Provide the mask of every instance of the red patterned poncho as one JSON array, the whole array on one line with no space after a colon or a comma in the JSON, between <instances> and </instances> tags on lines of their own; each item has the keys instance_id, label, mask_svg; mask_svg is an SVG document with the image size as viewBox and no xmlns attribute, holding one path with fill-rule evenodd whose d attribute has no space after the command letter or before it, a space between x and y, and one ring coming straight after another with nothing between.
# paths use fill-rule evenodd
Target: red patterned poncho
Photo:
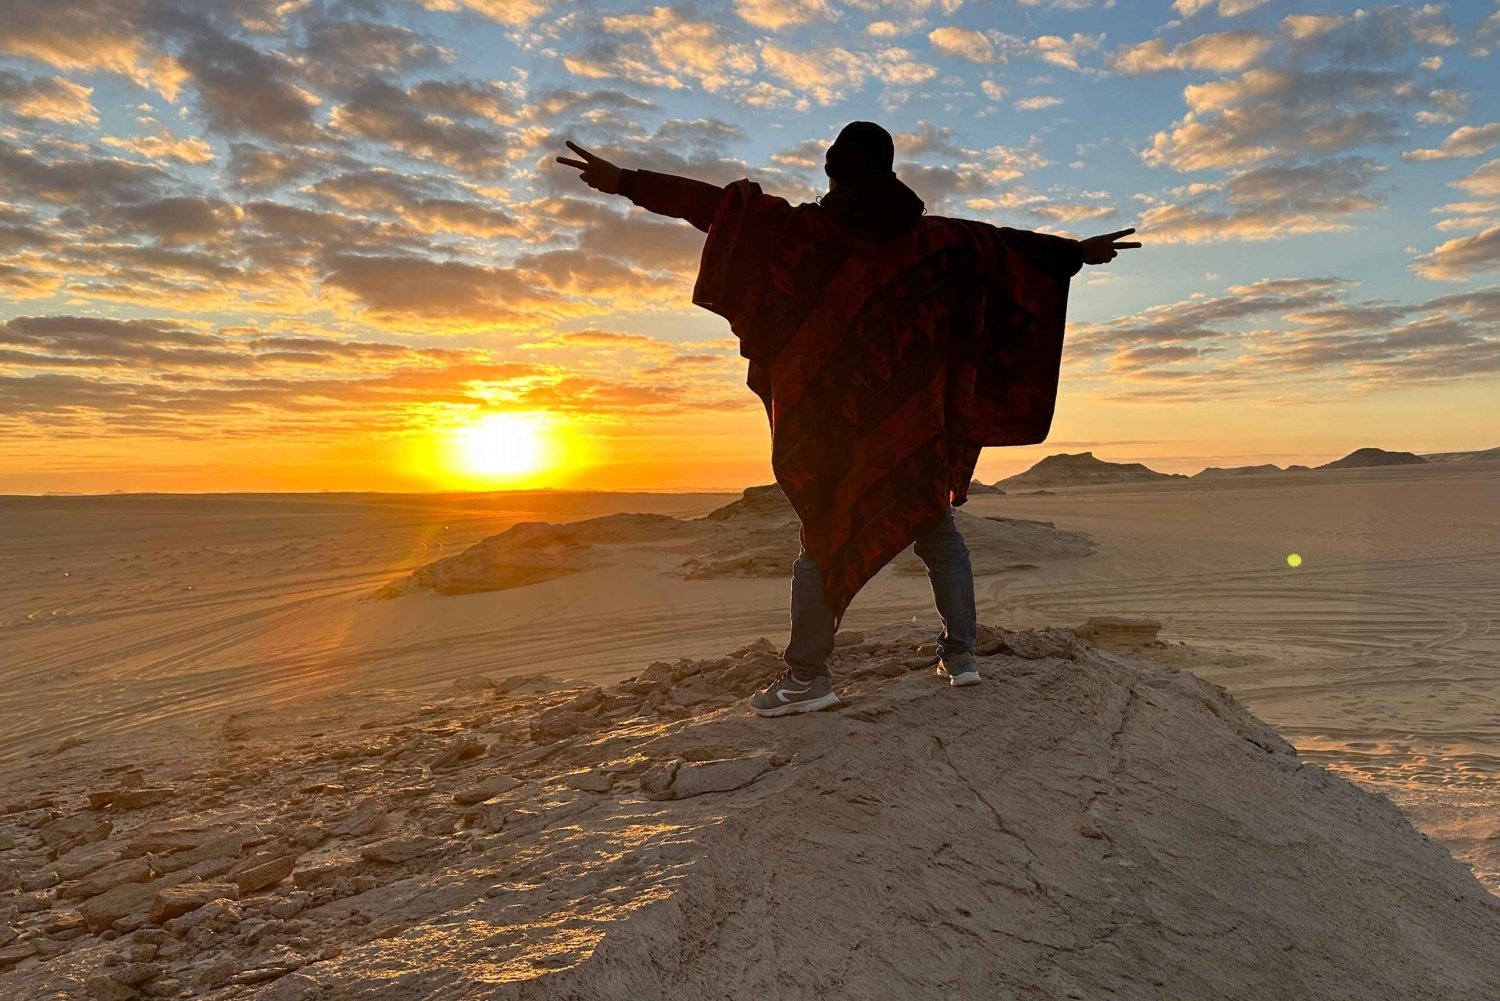
<instances>
[{"instance_id":1,"label":"red patterned poncho","mask_svg":"<svg viewBox=\"0 0 1500 1001\"><path fill-rule=\"evenodd\" d=\"M904 234L882 242L853 235L818 204L793 205L745 179L722 188L709 229L692 301L728 319L748 363L747 383L765 405L772 432L772 470L802 522L802 541L822 572L827 600L838 622L858 590L951 505L962 505L982 447L1038 443L1047 436L1055 402L1069 280L1082 264L1076 241L959 219L923 217Z\"/></svg>"}]
</instances>

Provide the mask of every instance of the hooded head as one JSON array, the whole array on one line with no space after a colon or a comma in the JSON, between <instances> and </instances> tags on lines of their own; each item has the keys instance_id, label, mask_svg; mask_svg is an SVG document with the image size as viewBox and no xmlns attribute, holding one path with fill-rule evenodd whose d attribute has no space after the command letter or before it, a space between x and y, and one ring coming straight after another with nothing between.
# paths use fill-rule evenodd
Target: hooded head
<instances>
[{"instance_id":1,"label":"hooded head","mask_svg":"<svg viewBox=\"0 0 1500 1001\"><path fill-rule=\"evenodd\" d=\"M891 134L882 127L872 122L856 121L845 126L826 153L825 172L833 184L881 178L893 172L894 144Z\"/></svg>"},{"instance_id":2,"label":"hooded head","mask_svg":"<svg viewBox=\"0 0 1500 1001\"><path fill-rule=\"evenodd\" d=\"M894 141L887 130L872 122L858 121L846 125L826 152L825 171L830 180L830 191L819 202L848 233L867 239L889 240L912 228L925 211L922 200L893 173Z\"/></svg>"}]
</instances>

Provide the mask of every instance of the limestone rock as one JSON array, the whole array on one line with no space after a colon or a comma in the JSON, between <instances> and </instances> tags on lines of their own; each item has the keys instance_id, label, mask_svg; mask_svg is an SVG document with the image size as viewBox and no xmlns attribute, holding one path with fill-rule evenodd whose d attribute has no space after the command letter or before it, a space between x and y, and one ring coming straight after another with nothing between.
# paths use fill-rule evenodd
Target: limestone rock
<instances>
[{"instance_id":1,"label":"limestone rock","mask_svg":"<svg viewBox=\"0 0 1500 1001\"><path fill-rule=\"evenodd\" d=\"M361 850L361 858L368 861L391 865L403 864L435 855L441 850L442 842L435 838L427 837L416 838L394 838L368 845Z\"/></svg>"},{"instance_id":2,"label":"limestone rock","mask_svg":"<svg viewBox=\"0 0 1500 1001\"><path fill-rule=\"evenodd\" d=\"M453 801L461 805L469 805L484 802L509 791L520 785L520 781L508 775L496 773L486 777L474 786L454 794Z\"/></svg>"},{"instance_id":3,"label":"limestone rock","mask_svg":"<svg viewBox=\"0 0 1500 1001\"><path fill-rule=\"evenodd\" d=\"M62 886L56 895L61 899L84 899L96 896L123 884L147 882L152 876L153 871L148 861L140 857L124 860L98 869L82 879Z\"/></svg>"},{"instance_id":4,"label":"limestone rock","mask_svg":"<svg viewBox=\"0 0 1500 1001\"><path fill-rule=\"evenodd\" d=\"M153 897L148 919L153 923L161 924L171 919L187 913L218 899L238 899L239 887L232 883L187 883L159 890Z\"/></svg>"},{"instance_id":5,"label":"limestone rock","mask_svg":"<svg viewBox=\"0 0 1500 1001\"><path fill-rule=\"evenodd\" d=\"M1076 654L1077 648L1076 638L1070 630L1062 629L1045 629L1009 633L1005 635L1005 646L1007 651L1025 659L1042 659L1052 657L1070 659Z\"/></svg>"},{"instance_id":6,"label":"limestone rock","mask_svg":"<svg viewBox=\"0 0 1500 1001\"><path fill-rule=\"evenodd\" d=\"M429 764L432 769L441 769L450 767L462 761L483 755L489 747L472 734L465 733L452 738Z\"/></svg>"},{"instance_id":7,"label":"limestone rock","mask_svg":"<svg viewBox=\"0 0 1500 1001\"><path fill-rule=\"evenodd\" d=\"M331 829L332 836L341 837L362 837L374 832L382 826L386 817L386 811L380 802L373 797L366 797L358 802L352 811Z\"/></svg>"},{"instance_id":8,"label":"limestone rock","mask_svg":"<svg viewBox=\"0 0 1500 1001\"><path fill-rule=\"evenodd\" d=\"M108 837L114 828L111 820L92 817L84 813L60 818L45 825L38 832L44 844L57 849L60 854L73 845L101 841Z\"/></svg>"},{"instance_id":9,"label":"limestone rock","mask_svg":"<svg viewBox=\"0 0 1500 1001\"><path fill-rule=\"evenodd\" d=\"M128 810L140 809L156 805L172 799L176 794L175 789L168 787L154 787L137 789L119 790L113 797L111 805L117 809Z\"/></svg>"},{"instance_id":10,"label":"limestone rock","mask_svg":"<svg viewBox=\"0 0 1500 1001\"><path fill-rule=\"evenodd\" d=\"M129 1001L140 996L139 992L133 988L119 983L106 976L90 976L84 982L84 986L90 998L96 1001Z\"/></svg>"},{"instance_id":11,"label":"limestone rock","mask_svg":"<svg viewBox=\"0 0 1500 1001\"><path fill-rule=\"evenodd\" d=\"M245 895L262 891L275 886L291 875L295 867L297 857L293 855L285 855L260 862L237 872L232 872L232 877L241 895Z\"/></svg>"},{"instance_id":12,"label":"limestone rock","mask_svg":"<svg viewBox=\"0 0 1500 1001\"><path fill-rule=\"evenodd\" d=\"M595 769L591 769L562 776L561 781L569 787L576 790L597 793L607 793L611 791L613 783L613 776Z\"/></svg>"},{"instance_id":13,"label":"limestone rock","mask_svg":"<svg viewBox=\"0 0 1500 1001\"><path fill-rule=\"evenodd\" d=\"M668 791L671 799L684 799L709 793L730 791L748 785L771 767L771 754L759 754L745 757L700 762L686 761L677 769Z\"/></svg>"},{"instance_id":14,"label":"limestone rock","mask_svg":"<svg viewBox=\"0 0 1500 1001\"><path fill-rule=\"evenodd\" d=\"M1114 649L1133 649L1145 646L1155 641L1161 628L1161 623L1153 619L1142 617L1092 616L1083 626L1073 631L1077 637L1098 646Z\"/></svg>"}]
</instances>

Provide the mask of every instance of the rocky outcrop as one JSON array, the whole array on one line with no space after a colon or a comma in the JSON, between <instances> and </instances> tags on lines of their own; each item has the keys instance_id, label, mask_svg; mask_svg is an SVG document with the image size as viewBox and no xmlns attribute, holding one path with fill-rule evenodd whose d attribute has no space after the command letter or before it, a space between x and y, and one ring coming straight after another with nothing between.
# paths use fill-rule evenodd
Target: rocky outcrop
<instances>
[{"instance_id":1,"label":"rocky outcrop","mask_svg":"<svg viewBox=\"0 0 1500 1001\"><path fill-rule=\"evenodd\" d=\"M1181 670L1098 647L1153 634L1149 620L1097 619L1075 631L980 629L981 686L954 690L935 679L932 629L904 623L839 634L831 664L844 704L814 715L766 721L745 712L744 696L781 670L777 645L765 637L718 658L657 661L622 682L502 695L496 688L417 694L374 727L342 704L300 720L271 710L199 748L200 760L148 787L176 789L172 798L129 810L88 804L106 776L84 773L46 798L17 798L0 815L0 978L5 997L325 999L757 999L769 996L865 999L1038 997L1319 1001L1331 997L1480 1001L1500 996L1500 903L1445 851L1416 832L1393 805L1311 764L1223 690Z\"/></svg>"},{"instance_id":2,"label":"rocky outcrop","mask_svg":"<svg viewBox=\"0 0 1500 1001\"><path fill-rule=\"evenodd\" d=\"M1024 472L1002 480L997 485L1014 490L1025 487L1061 487L1115 483L1149 482L1188 478L1182 475L1157 472L1139 463L1115 463L1097 459L1091 451L1074 454L1058 454L1046 457Z\"/></svg>"},{"instance_id":3,"label":"rocky outcrop","mask_svg":"<svg viewBox=\"0 0 1500 1001\"><path fill-rule=\"evenodd\" d=\"M1315 467L1320 470L1331 469L1363 468L1399 465L1426 464L1428 460L1418 455L1408 452L1393 452L1373 447L1359 448L1340 459Z\"/></svg>"},{"instance_id":4,"label":"rocky outcrop","mask_svg":"<svg viewBox=\"0 0 1500 1001\"><path fill-rule=\"evenodd\" d=\"M1161 629L1161 622L1145 617L1100 616L1088 619L1086 623L1074 631L1077 637L1097 646L1115 650L1137 650L1159 644L1157 637Z\"/></svg>"}]
</instances>

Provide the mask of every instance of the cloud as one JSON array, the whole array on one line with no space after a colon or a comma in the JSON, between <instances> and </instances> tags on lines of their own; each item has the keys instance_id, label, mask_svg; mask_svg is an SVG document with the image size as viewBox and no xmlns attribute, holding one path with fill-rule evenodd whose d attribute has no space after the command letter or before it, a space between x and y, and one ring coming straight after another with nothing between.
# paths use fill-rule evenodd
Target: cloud
<instances>
[{"instance_id":1,"label":"cloud","mask_svg":"<svg viewBox=\"0 0 1500 1001\"><path fill-rule=\"evenodd\" d=\"M101 156L64 146L48 157L49 151L23 148L0 137L0 193L63 205L132 203L148 199L167 186L168 176L158 168L118 158Z\"/></svg>"},{"instance_id":2,"label":"cloud","mask_svg":"<svg viewBox=\"0 0 1500 1001\"><path fill-rule=\"evenodd\" d=\"M252 134L287 141L316 139L320 133L312 114L322 101L296 83L297 66L288 58L218 34L203 35L188 45L180 59L197 94L207 125L231 135Z\"/></svg>"},{"instance_id":3,"label":"cloud","mask_svg":"<svg viewBox=\"0 0 1500 1001\"><path fill-rule=\"evenodd\" d=\"M434 11L452 11L469 10L502 24L519 27L527 25L549 12L553 5L553 0L420 0L424 8Z\"/></svg>"},{"instance_id":4,"label":"cloud","mask_svg":"<svg viewBox=\"0 0 1500 1001\"><path fill-rule=\"evenodd\" d=\"M578 313L579 307L551 290L540 288L519 269L471 263L434 260L421 256L386 254L382 255L332 254L328 259L322 286L348 292L372 319L383 322L416 323L437 330L470 330L492 328L510 328Z\"/></svg>"},{"instance_id":5,"label":"cloud","mask_svg":"<svg viewBox=\"0 0 1500 1001\"><path fill-rule=\"evenodd\" d=\"M1059 105L1065 102L1056 96L1044 95L1021 99L1013 102L1013 107L1019 110L1040 110Z\"/></svg>"},{"instance_id":6,"label":"cloud","mask_svg":"<svg viewBox=\"0 0 1500 1001\"><path fill-rule=\"evenodd\" d=\"M826 0L734 0L734 7L739 16L749 24L774 31L832 19L836 16Z\"/></svg>"},{"instance_id":7,"label":"cloud","mask_svg":"<svg viewBox=\"0 0 1500 1001\"><path fill-rule=\"evenodd\" d=\"M502 125L516 124L521 118L521 101L511 88L492 82L446 81L429 80L417 84L408 92L412 101L424 107L461 117L478 118Z\"/></svg>"},{"instance_id":8,"label":"cloud","mask_svg":"<svg viewBox=\"0 0 1500 1001\"><path fill-rule=\"evenodd\" d=\"M62 70L102 71L120 74L142 86L154 88L169 100L176 100L185 74L172 56L156 50L139 31L150 9L147 0L9 0L0 6L0 53L32 59Z\"/></svg>"},{"instance_id":9,"label":"cloud","mask_svg":"<svg viewBox=\"0 0 1500 1001\"><path fill-rule=\"evenodd\" d=\"M647 38L646 47L669 79L679 80L683 77L695 80L711 92L723 89L731 83L745 81L757 68L754 50L749 46L731 41L721 27L709 21L693 21L672 7L655 7L649 13L608 16L602 19L602 29L611 34L641 34Z\"/></svg>"},{"instance_id":10,"label":"cloud","mask_svg":"<svg viewBox=\"0 0 1500 1001\"><path fill-rule=\"evenodd\" d=\"M1174 70L1200 70L1216 72L1238 72L1258 61L1271 47L1268 39L1254 31L1233 31L1202 36L1168 49L1165 41L1157 39L1116 50L1110 57L1111 66L1118 72L1129 75Z\"/></svg>"},{"instance_id":11,"label":"cloud","mask_svg":"<svg viewBox=\"0 0 1500 1001\"><path fill-rule=\"evenodd\" d=\"M1275 65L1253 65L1234 75L1183 89L1188 112L1170 127L1155 133L1142 155L1148 163L1182 171L1242 167L1263 161L1336 154L1362 146L1393 143L1403 139L1412 116L1420 122L1449 120L1462 103L1461 93L1423 84L1414 66L1422 46L1440 43L1443 34L1442 9L1431 5L1416 8L1382 7L1312 27L1309 22L1294 22L1296 34ZM1156 43L1146 43L1148 56L1171 57Z\"/></svg>"},{"instance_id":12,"label":"cloud","mask_svg":"<svg viewBox=\"0 0 1500 1001\"><path fill-rule=\"evenodd\" d=\"M307 29L306 38L300 50L313 70L325 72L335 67L355 70L362 74L372 71L395 72L438 66L450 62L454 56L450 51L404 26L360 20L324 20L315 22Z\"/></svg>"},{"instance_id":13,"label":"cloud","mask_svg":"<svg viewBox=\"0 0 1500 1001\"><path fill-rule=\"evenodd\" d=\"M767 71L797 91L809 94L821 104L827 105L843 99L848 93L861 87L869 76L869 64L862 56L837 46L801 51L795 51L767 44L760 52Z\"/></svg>"},{"instance_id":14,"label":"cloud","mask_svg":"<svg viewBox=\"0 0 1500 1001\"><path fill-rule=\"evenodd\" d=\"M204 164L215 159L214 147L209 143L199 138L178 136L149 116L138 119L143 128L148 130L150 134L127 137L103 136L99 141L104 145L127 150L149 160L175 159L190 164Z\"/></svg>"},{"instance_id":15,"label":"cloud","mask_svg":"<svg viewBox=\"0 0 1500 1001\"><path fill-rule=\"evenodd\" d=\"M245 142L230 143L230 154L227 173L234 186L252 190L270 189L299 179L336 160L334 155L322 150L304 147L285 147L269 149Z\"/></svg>"},{"instance_id":16,"label":"cloud","mask_svg":"<svg viewBox=\"0 0 1500 1001\"><path fill-rule=\"evenodd\" d=\"M1268 0L1174 0L1172 7L1184 17L1190 17L1201 11L1214 6L1217 1L1218 14L1222 17L1234 17L1254 10L1264 5Z\"/></svg>"},{"instance_id":17,"label":"cloud","mask_svg":"<svg viewBox=\"0 0 1500 1001\"><path fill-rule=\"evenodd\" d=\"M1347 18L1341 15L1287 15L1280 23L1281 32L1296 41L1302 41L1324 35L1345 23Z\"/></svg>"},{"instance_id":18,"label":"cloud","mask_svg":"<svg viewBox=\"0 0 1500 1001\"><path fill-rule=\"evenodd\" d=\"M93 88L82 86L62 77L28 79L0 68L0 105L11 115L21 118L42 120L75 125L98 125L99 119L91 101Z\"/></svg>"},{"instance_id":19,"label":"cloud","mask_svg":"<svg viewBox=\"0 0 1500 1001\"><path fill-rule=\"evenodd\" d=\"M173 246L191 244L222 237L237 229L244 217L243 209L231 202L194 196L173 196L154 201L121 208L121 217L161 242Z\"/></svg>"},{"instance_id":20,"label":"cloud","mask_svg":"<svg viewBox=\"0 0 1500 1001\"><path fill-rule=\"evenodd\" d=\"M550 120L577 114L582 111L603 109L621 111L655 111L659 107L654 101L617 90L601 89L586 92L567 88L554 88L529 94L526 109L527 116L536 120Z\"/></svg>"},{"instance_id":21,"label":"cloud","mask_svg":"<svg viewBox=\"0 0 1500 1001\"><path fill-rule=\"evenodd\" d=\"M1335 231L1348 228L1347 216L1376 209L1384 203L1384 193L1372 190L1373 183L1385 168L1365 158L1341 158L1291 166L1265 166L1232 173L1224 183L1189 186L1187 200L1154 205L1141 214L1138 226L1143 238L1155 243L1202 243L1235 240L1259 241L1285 238L1299 234Z\"/></svg>"},{"instance_id":22,"label":"cloud","mask_svg":"<svg viewBox=\"0 0 1500 1001\"><path fill-rule=\"evenodd\" d=\"M1473 195L1483 197L1500 196L1500 160L1491 160L1463 177L1452 182L1453 186L1464 190Z\"/></svg>"},{"instance_id":23,"label":"cloud","mask_svg":"<svg viewBox=\"0 0 1500 1001\"><path fill-rule=\"evenodd\" d=\"M1489 123L1481 126L1462 126L1454 130L1439 147L1413 150L1401 154L1404 160L1423 161L1482 155L1500 143L1500 123Z\"/></svg>"},{"instance_id":24,"label":"cloud","mask_svg":"<svg viewBox=\"0 0 1500 1001\"><path fill-rule=\"evenodd\" d=\"M1462 281L1485 272L1500 271L1500 225L1494 225L1475 235L1457 238L1440 244L1431 251L1416 258L1412 266L1414 272L1426 278L1447 281Z\"/></svg>"},{"instance_id":25,"label":"cloud","mask_svg":"<svg viewBox=\"0 0 1500 1001\"><path fill-rule=\"evenodd\" d=\"M1228 288L1227 295L1186 299L1157 306L1104 323L1072 326L1069 356L1085 368L1074 377L1085 380L1100 362L1113 379L1107 399L1173 398L1185 401L1256 395L1272 384L1284 391L1296 379L1311 379L1325 392L1341 382L1355 390L1480 378L1500 371L1500 339L1494 335L1494 321L1500 314L1500 289L1484 289L1411 304L1346 302L1355 283L1339 278L1271 279Z\"/></svg>"},{"instance_id":26,"label":"cloud","mask_svg":"<svg viewBox=\"0 0 1500 1001\"><path fill-rule=\"evenodd\" d=\"M432 160L468 175L494 177L519 153L509 135L495 131L490 127L455 121L425 113L411 93L384 81L372 80L362 85L346 102L333 109L329 124L335 132L387 144L413 158Z\"/></svg>"},{"instance_id":27,"label":"cloud","mask_svg":"<svg viewBox=\"0 0 1500 1001\"><path fill-rule=\"evenodd\" d=\"M945 53L977 63L987 63L996 61L998 57L997 51L988 37L981 31L953 26L942 26L929 33L929 42L936 48Z\"/></svg>"}]
</instances>

